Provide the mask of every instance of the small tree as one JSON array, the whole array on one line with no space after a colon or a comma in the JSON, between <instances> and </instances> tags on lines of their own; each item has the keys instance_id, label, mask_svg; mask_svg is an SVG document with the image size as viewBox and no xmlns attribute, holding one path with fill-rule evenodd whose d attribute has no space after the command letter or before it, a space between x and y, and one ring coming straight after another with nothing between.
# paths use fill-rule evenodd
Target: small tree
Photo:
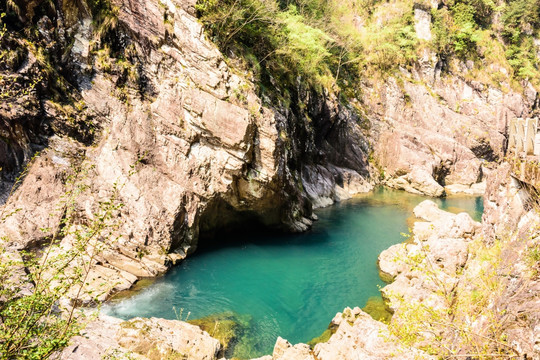
<instances>
[{"instance_id":1,"label":"small tree","mask_svg":"<svg viewBox=\"0 0 540 360\"><path fill-rule=\"evenodd\" d=\"M96 258L105 246L104 240L112 237L117 227L116 215L122 206L118 199L119 187L114 183L111 198L100 202L90 219L81 219L76 210L76 202L89 188L85 180L87 174L93 167L78 168L68 179L66 185L67 189L61 201L61 206L57 209L63 216L58 229L55 229L46 249L41 255L27 251L19 252L8 247L9 238L0 239L0 359L45 359L68 344L71 337L78 333L84 324L82 313L78 314L77 310L81 303L81 296L89 291L84 287ZM59 244L61 239L69 240L69 246ZM5 219L8 215L1 213L0 219Z\"/></svg>"}]
</instances>

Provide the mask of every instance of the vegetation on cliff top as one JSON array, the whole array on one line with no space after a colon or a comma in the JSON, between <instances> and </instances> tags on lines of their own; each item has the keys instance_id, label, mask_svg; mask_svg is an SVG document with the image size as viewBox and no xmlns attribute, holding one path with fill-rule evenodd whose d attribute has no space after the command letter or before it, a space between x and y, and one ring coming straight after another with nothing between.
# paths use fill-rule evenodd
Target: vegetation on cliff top
<instances>
[{"instance_id":1,"label":"vegetation on cliff top","mask_svg":"<svg viewBox=\"0 0 540 360\"><path fill-rule=\"evenodd\" d=\"M404 0L385 2L374 0L223 0L199 0L197 7L199 15L211 38L228 57L239 57L263 86L294 85L298 77L314 86L328 88L355 88L363 75L384 74L392 73L399 67L413 67L426 48L434 51L446 70L451 69L455 60L463 62L468 60L473 62L476 76L498 85L502 82L528 80L538 87L540 79L537 38L540 25L540 0L456 0L432 3L426 0ZM431 20L432 39L427 41L419 38L415 31L415 12L418 8L428 14Z\"/></svg>"}]
</instances>

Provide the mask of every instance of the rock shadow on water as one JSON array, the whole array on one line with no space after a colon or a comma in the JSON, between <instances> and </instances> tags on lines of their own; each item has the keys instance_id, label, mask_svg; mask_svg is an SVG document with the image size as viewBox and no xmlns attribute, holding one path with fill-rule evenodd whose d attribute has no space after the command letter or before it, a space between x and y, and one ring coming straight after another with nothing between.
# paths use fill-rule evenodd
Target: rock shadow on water
<instances>
[{"instance_id":1,"label":"rock shadow on water","mask_svg":"<svg viewBox=\"0 0 540 360\"><path fill-rule=\"evenodd\" d=\"M286 233L282 231L270 229L256 229L248 228L244 230L237 229L229 231L225 231L212 237L207 237L200 240L196 250L190 258L195 258L204 254L221 251L228 248L244 248L250 246L254 246L264 248L277 248L290 246L311 247L316 247L328 241L329 236L327 231L323 229L309 230L305 233L298 234L292 233ZM317 233L317 237L312 237L313 233Z\"/></svg>"}]
</instances>

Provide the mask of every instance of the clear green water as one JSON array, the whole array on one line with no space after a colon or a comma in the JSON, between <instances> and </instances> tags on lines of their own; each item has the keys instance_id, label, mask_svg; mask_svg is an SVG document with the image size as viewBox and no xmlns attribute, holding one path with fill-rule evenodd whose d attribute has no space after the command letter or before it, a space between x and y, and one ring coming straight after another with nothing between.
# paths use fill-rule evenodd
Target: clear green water
<instances>
[{"instance_id":1,"label":"clear green water","mask_svg":"<svg viewBox=\"0 0 540 360\"><path fill-rule=\"evenodd\" d=\"M200 248L196 254L172 269L169 273L135 295L107 306L105 312L125 319L137 316L174 319L178 317L173 309L182 309L182 320L190 313L189 320L230 311L237 313L245 328L231 355L247 358L271 353L277 337L281 336L293 343L306 342L322 333L336 313L347 307L364 306L368 298L379 295L378 287L384 285L379 278L376 262L380 252L403 239L400 233L408 231L407 220L411 217L413 207L427 198L381 188L373 193L317 211L319 218L310 232L294 235L247 234L225 235L207 247ZM466 211L479 221L483 210L481 197L453 197L445 199L434 199L440 207L452 211Z\"/></svg>"}]
</instances>

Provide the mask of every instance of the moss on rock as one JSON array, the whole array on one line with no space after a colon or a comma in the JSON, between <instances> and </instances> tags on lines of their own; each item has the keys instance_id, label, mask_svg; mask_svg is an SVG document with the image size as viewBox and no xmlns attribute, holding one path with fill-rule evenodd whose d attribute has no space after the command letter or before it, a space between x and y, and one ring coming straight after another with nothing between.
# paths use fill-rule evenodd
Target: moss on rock
<instances>
[{"instance_id":1,"label":"moss on rock","mask_svg":"<svg viewBox=\"0 0 540 360\"><path fill-rule=\"evenodd\" d=\"M374 319L382 322L386 324L390 322L392 315L388 307L382 298L383 297L375 296L369 298L365 306L362 310L368 314Z\"/></svg>"}]
</instances>

